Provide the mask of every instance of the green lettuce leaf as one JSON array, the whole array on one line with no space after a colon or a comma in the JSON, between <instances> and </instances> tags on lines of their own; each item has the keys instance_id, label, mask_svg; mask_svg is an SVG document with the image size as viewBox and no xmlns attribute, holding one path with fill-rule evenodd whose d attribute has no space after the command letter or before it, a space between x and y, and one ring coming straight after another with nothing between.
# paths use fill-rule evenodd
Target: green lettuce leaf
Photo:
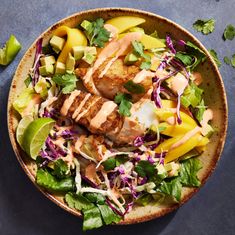
<instances>
[{"instance_id":1,"label":"green lettuce leaf","mask_svg":"<svg viewBox=\"0 0 235 235\"><path fill-rule=\"evenodd\" d=\"M90 193L85 193L84 196L91 202L96 204L100 204L101 205L105 203L105 198L102 194L98 193L94 193L88 192Z\"/></svg>"},{"instance_id":2,"label":"green lettuce leaf","mask_svg":"<svg viewBox=\"0 0 235 235\"><path fill-rule=\"evenodd\" d=\"M99 208L95 207L92 208L87 210L84 210L83 212L84 216L83 221L83 229L84 231L93 229L101 227L103 225L102 218Z\"/></svg>"},{"instance_id":3,"label":"green lettuce leaf","mask_svg":"<svg viewBox=\"0 0 235 235\"><path fill-rule=\"evenodd\" d=\"M99 209L102 216L103 220L104 221L106 225L113 223L118 223L121 219L121 217L113 212L113 210L107 205L106 204L102 205L99 204L97 205Z\"/></svg>"},{"instance_id":4,"label":"green lettuce leaf","mask_svg":"<svg viewBox=\"0 0 235 235\"><path fill-rule=\"evenodd\" d=\"M72 208L73 208L80 211L85 210L91 209L92 208L96 206L92 203L85 197L80 194L77 194L70 192L65 195L65 201L71 209Z\"/></svg>"},{"instance_id":5,"label":"green lettuce leaf","mask_svg":"<svg viewBox=\"0 0 235 235\"><path fill-rule=\"evenodd\" d=\"M181 197L182 185L179 177L166 181L163 181L158 189L159 192L163 193L172 197L178 202L180 201Z\"/></svg>"},{"instance_id":6,"label":"green lettuce leaf","mask_svg":"<svg viewBox=\"0 0 235 235\"><path fill-rule=\"evenodd\" d=\"M200 122L202 121L203 115L206 109L206 107L204 103L204 102L203 98L198 105L193 109L193 112L197 120Z\"/></svg>"},{"instance_id":7,"label":"green lettuce leaf","mask_svg":"<svg viewBox=\"0 0 235 235\"><path fill-rule=\"evenodd\" d=\"M36 177L36 181L38 185L42 187L51 192L65 192L72 191L75 189L75 185L74 178L72 177L68 177L64 179L60 180L56 178L56 177L49 173L49 171L45 169L38 169L37 172Z\"/></svg>"},{"instance_id":8,"label":"green lettuce leaf","mask_svg":"<svg viewBox=\"0 0 235 235\"><path fill-rule=\"evenodd\" d=\"M202 168L202 165L199 159L195 158L191 158L189 159L184 161L183 160L181 164L180 175L180 181L182 184L182 185L190 187L199 187L201 183L197 176L198 171Z\"/></svg>"}]
</instances>

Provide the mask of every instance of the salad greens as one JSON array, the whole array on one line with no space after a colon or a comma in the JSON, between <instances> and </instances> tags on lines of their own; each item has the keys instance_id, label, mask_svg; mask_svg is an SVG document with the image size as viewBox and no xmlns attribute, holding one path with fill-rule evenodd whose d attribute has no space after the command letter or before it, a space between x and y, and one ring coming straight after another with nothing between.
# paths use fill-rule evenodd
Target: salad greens
<instances>
[{"instance_id":1,"label":"salad greens","mask_svg":"<svg viewBox=\"0 0 235 235\"><path fill-rule=\"evenodd\" d=\"M224 31L223 38L224 36L224 40L233 40L235 36L235 27L233 25L229 24L230 25L227 25Z\"/></svg>"},{"instance_id":2,"label":"salad greens","mask_svg":"<svg viewBox=\"0 0 235 235\"><path fill-rule=\"evenodd\" d=\"M215 50L211 49L209 51L217 65L219 68L221 65L221 63Z\"/></svg>"},{"instance_id":3,"label":"salad greens","mask_svg":"<svg viewBox=\"0 0 235 235\"><path fill-rule=\"evenodd\" d=\"M134 83L132 80L130 80L124 84L124 88L128 90L130 93L137 94L141 94L145 92L145 90L143 86L139 84Z\"/></svg>"}]
</instances>

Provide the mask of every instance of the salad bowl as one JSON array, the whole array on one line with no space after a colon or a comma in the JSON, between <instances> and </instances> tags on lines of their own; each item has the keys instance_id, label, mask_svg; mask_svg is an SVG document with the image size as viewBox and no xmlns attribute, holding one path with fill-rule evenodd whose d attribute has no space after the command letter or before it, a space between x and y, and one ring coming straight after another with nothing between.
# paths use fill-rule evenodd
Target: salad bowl
<instances>
[{"instance_id":1,"label":"salad bowl","mask_svg":"<svg viewBox=\"0 0 235 235\"><path fill-rule=\"evenodd\" d=\"M214 170L222 152L226 136L227 124L228 119L226 95L223 83L222 78L216 65L209 53L199 40L181 26L163 17L147 12L134 9L120 8L100 8L76 13L66 18L61 20L49 28L38 37L26 52L16 70L11 86L8 102L8 127L11 143L17 158L21 166L30 179L41 192L48 198L62 208L71 213L80 217L82 213L69 207L64 201L62 195L50 193L40 187L35 183L36 171L37 165L26 154L19 146L16 139L16 129L19 122L20 118L16 111L12 107L13 103L21 92L24 85L24 81L27 76L28 72L33 65L37 41L42 37L44 46L48 42L54 31L63 25L71 27L75 27L85 19L91 21L100 17L106 20L120 16L134 16L143 18L147 21L141 25L148 34L157 29L159 37L163 38L166 34L170 34L176 41L182 40L192 42L205 53L207 60L200 65L197 69L201 74L204 80L202 87L204 90L204 96L205 102L213 111L212 127L216 130L212 136L205 151L199 158L203 166L197 174L202 186ZM132 224L146 221L160 217L174 210L189 200L200 189L191 187L183 189L180 203L168 204L151 204L144 206L135 206L131 212L125 215L124 219L119 222L119 224Z\"/></svg>"}]
</instances>

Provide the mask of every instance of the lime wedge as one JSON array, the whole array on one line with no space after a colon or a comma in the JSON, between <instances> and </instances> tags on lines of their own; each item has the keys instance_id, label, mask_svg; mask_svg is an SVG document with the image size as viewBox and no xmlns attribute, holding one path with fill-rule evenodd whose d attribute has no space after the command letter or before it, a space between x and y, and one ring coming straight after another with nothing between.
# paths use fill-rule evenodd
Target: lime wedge
<instances>
[{"instance_id":1,"label":"lime wedge","mask_svg":"<svg viewBox=\"0 0 235 235\"><path fill-rule=\"evenodd\" d=\"M23 136L25 130L28 126L33 120L33 117L31 116L26 116L22 118L19 123L17 127L16 133L16 137L17 141L22 148L23 148L22 144Z\"/></svg>"},{"instance_id":2,"label":"lime wedge","mask_svg":"<svg viewBox=\"0 0 235 235\"><path fill-rule=\"evenodd\" d=\"M25 129L22 140L22 144L23 148L30 157L35 160L38 155L48 136L50 131L52 128L55 122L53 119L49 118L38 118L29 124L27 128Z\"/></svg>"}]
</instances>

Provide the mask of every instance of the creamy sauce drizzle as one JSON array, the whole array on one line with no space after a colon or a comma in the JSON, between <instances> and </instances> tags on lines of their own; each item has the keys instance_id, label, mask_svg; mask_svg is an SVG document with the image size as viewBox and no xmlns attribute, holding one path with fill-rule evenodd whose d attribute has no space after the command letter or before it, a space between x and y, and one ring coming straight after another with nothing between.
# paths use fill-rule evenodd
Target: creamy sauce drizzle
<instances>
[{"instance_id":1,"label":"creamy sauce drizzle","mask_svg":"<svg viewBox=\"0 0 235 235\"><path fill-rule=\"evenodd\" d=\"M140 83L144 80L149 77L154 77L155 73L151 72L152 71L148 71L144 69L142 70L138 73L136 74L133 80L134 83Z\"/></svg>"},{"instance_id":2,"label":"creamy sauce drizzle","mask_svg":"<svg viewBox=\"0 0 235 235\"><path fill-rule=\"evenodd\" d=\"M100 101L101 97L97 97L99 98L94 98L93 102L88 106L89 107L77 116L75 121L78 122L80 119L82 117L86 114L95 103L98 102L99 99Z\"/></svg>"},{"instance_id":3,"label":"creamy sauce drizzle","mask_svg":"<svg viewBox=\"0 0 235 235\"><path fill-rule=\"evenodd\" d=\"M137 41L141 40L142 34L138 32L134 32L132 33L128 33L122 38L117 41L118 43L119 49L114 58L111 59L107 64L102 72L99 76L99 78L103 77L104 75L108 70L111 66L115 60L117 60L119 56L123 55L125 51L129 48L132 42L136 40Z\"/></svg>"},{"instance_id":4,"label":"creamy sauce drizzle","mask_svg":"<svg viewBox=\"0 0 235 235\"><path fill-rule=\"evenodd\" d=\"M74 112L72 116L73 119L76 119L77 115L79 115L80 112L82 108L85 104L87 100L88 100L91 95L89 92L88 95L87 93L84 99L83 99L78 107Z\"/></svg>"},{"instance_id":5,"label":"creamy sauce drizzle","mask_svg":"<svg viewBox=\"0 0 235 235\"><path fill-rule=\"evenodd\" d=\"M203 117L203 118L200 124L201 124L202 128L201 127L201 132L204 136L205 135L207 131L206 129L209 121L213 119L213 111L210 109L208 109L204 112Z\"/></svg>"},{"instance_id":6,"label":"creamy sauce drizzle","mask_svg":"<svg viewBox=\"0 0 235 235\"><path fill-rule=\"evenodd\" d=\"M75 99L81 92L82 91L76 90L74 91L70 94L70 95L64 102L62 107L60 111L61 115L66 116L69 110Z\"/></svg>"},{"instance_id":7,"label":"creamy sauce drizzle","mask_svg":"<svg viewBox=\"0 0 235 235\"><path fill-rule=\"evenodd\" d=\"M99 111L93 119L91 120L90 125L95 128L99 128L107 119L108 115L110 115L114 110L117 106L113 101L108 101L104 103Z\"/></svg>"},{"instance_id":8,"label":"creamy sauce drizzle","mask_svg":"<svg viewBox=\"0 0 235 235\"><path fill-rule=\"evenodd\" d=\"M110 32L110 37L111 41L112 39L117 37L118 33L118 29L112 25L110 24L105 24L104 27L106 30Z\"/></svg>"}]
</instances>

